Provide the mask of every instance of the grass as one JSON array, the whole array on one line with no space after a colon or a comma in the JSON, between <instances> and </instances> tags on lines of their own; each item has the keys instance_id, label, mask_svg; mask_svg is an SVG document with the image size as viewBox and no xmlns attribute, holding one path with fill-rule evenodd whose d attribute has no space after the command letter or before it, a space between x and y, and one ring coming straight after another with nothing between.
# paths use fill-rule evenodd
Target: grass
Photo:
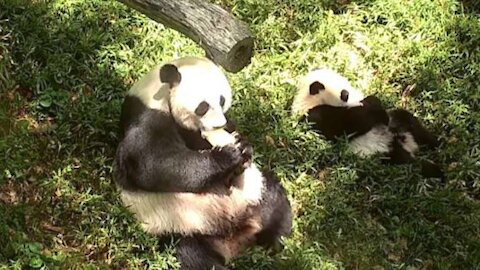
<instances>
[{"instance_id":1,"label":"grass","mask_svg":"<svg viewBox=\"0 0 480 270\"><path fill-rule=\"evenodd\" d=\"M235 99L231 115L255 146L257 163L275 170L287 189L295 210L294 233L286 242L285 251L272 258L257 248L231 263L238 269L480 269L480 5L475 0L347 1L216 0L250 25L256 37L256 52L251 64L239 73L228 75L234 90ZM137 268L168 269L176 267L173 247L160 252L155 238L142 232L130 214L122 207L112 180L112 162L117 142L117 124L122 97L134 81L157 63L183 55L202 55L203 51L191 41L112 0L106 1L54 0L48 1L0 0L0 269L86 269ZM296 124L286 109L294 93L294 79L309 69L321 65L337 69L367 93L376 93L387 105L407 108L414 112L440 137L442 144L438 151L422 153L424 157L436 158L443 164L447 174L445 182L421 178L416 166L384 166L375 158L359 160L342 144L332 145L308 129L304 123ZM402 95L408 86L415 86L410 95Z\"/></svg>"}]
</instances>

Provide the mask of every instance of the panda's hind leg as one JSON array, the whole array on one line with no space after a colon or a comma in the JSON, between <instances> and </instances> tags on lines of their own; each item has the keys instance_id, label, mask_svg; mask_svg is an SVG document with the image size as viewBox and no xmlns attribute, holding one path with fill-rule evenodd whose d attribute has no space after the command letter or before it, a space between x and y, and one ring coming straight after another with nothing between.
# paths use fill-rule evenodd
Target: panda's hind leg
<instances>
[{"instance_id":1,"label":"panda's hind leg","mask_svg":"<svg viewBox=\"0 0 480 270\"><path fill-rule=\"evenodd\" d=\"M389 126L392 131L396 133L406 132L410 132L413 136L417 144L426 146L431 149L433 149L439 146L438 138L429 131L422 124L414 115L406 110L402 109L393 109L388 112L390 118L390 122Z\"/></svg>"},{"instance_id":2,"label":"panda's hind leg","mask_svg":"<svg viewBox=\"0 0 480 270\"><path fill-rule=\"evenodd\" d=\"M182 270L208 270L212 269L219 270L229 270L225 265L225 260L222 255L215 251L210 244L201 237L182 237L179 241L176 246L177 258L180 262Z\"/></svg>"},{"instance_id":3,"label":"panda's hind leg","mask_svg":"<svg viewBox=\"0 0 480 270\"><path fill-rule=\"evenodd\" d=\"M279 180L273 172L265 171L263 173L266 181L265 186L264 197L260 206L260 209L262 221L262 230L256 234L256 238L257 244L269 249L274 252L278 252L283 249L283 245L281 241L281 236L286 237L291 234L292 226L292 215L291 206L288 200L286 192Z\"/></svg>"}]
</instances>

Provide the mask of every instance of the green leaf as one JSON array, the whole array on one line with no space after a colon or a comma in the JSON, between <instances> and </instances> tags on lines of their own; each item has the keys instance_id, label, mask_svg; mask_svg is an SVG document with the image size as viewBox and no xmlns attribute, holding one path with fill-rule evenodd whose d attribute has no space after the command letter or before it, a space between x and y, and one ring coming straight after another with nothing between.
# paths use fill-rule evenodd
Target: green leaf
<instances>
[{"instance_id":1,"label":"green leaf","mask_svg":"<svg viewBox=\"0 0 480 270\"><path fill-rule=\"evenodd\" d=\"M28 131L29 123L27 120L20 120L16 123L18 128L22 131Z\"/></svg>"},{"instance_id":2,"label":"green leaf","mask_svg":"<svg viewBox=\"0 0 480 270\"><path fill-rule=\"evenodd\" d=\"M29 262L29 266L33 268L38 268L42 267L44 262L43 261L40 257L35 257L31 258Z\"/></svg>"},{"instance_id":3,"label":"green leaf","mask_svg":"<svg viewBox=\"0 0 480 270\"><path fill-rule=\"evenodd\" d=\"M27 246L28 250L33 253L36 254L40 254L42 247L42 245L41 244L37 242L32 242L34 243L28 243Z\"/></svg>"},{"instance_id":4,"label":"green leaf","mask_svg":"<svg viewBox=\"0 0 480 270\"><path fill-rule=\"evenodd\" d=\"M39 103L40 105L41 106L45 108L49 108L52 104L52 100L51 96L43 96L40 101Z\"/></svg>"},{"instance_id":5,"label":"green leaf","mask_svg":"<svg viewBox=\"0 0 480 270\"><path fill-rule=\"evenodd\" d=\"M83 269L86 270L93 270L97 269L94 265L90 264L86 265L85 265Z\"/></svg>"},{"instance_id":6,"label":"green leaf","mask_svg":"<svg viewBox=\"0 0 480 270\"><path fill-rule=\"evenodd\" d=\"M63 252L57 252L57 253L51 256L51 259L57 262L63 262L65 260L66 256Z\"/></svg>"}]
</instances>

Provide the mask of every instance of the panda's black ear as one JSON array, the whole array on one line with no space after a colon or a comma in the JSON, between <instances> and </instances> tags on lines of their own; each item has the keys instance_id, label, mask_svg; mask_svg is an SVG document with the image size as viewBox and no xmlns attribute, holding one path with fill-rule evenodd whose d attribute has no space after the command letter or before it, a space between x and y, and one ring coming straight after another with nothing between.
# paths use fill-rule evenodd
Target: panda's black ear
<instances>
[{"instance_id":1,"label":"panda's black ear","mask_svg":"<svg viewBox=\"0 0 480 270\"><path fill-rule=\"evenodd\" d=\"M169 83L171 88L175 85L180 83L181 79L181 75L178 70L176 66L171 64L164 64L160 69L160 79L162 83Z\"/></svg>"},{"instance_id":2,"label":"panda's black ear","mask_svg":"<svg viewBox=\"0 0 480 270\"><path fill-rule=\"evenodd\" d=\"M321 91L325 90L325 86L321 83L317 81L316 81L311 84L310 85L309 89L310 93L310 95L315 95L319 93Z\"/></svg>"}]
</instances>

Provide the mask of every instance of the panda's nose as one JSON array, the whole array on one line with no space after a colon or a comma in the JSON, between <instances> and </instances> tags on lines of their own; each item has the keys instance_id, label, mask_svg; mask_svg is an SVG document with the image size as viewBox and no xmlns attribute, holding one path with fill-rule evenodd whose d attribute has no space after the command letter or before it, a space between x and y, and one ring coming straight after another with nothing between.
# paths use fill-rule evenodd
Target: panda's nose
<instances>
[{"instance_id":1,"label":"panda's nose","mask_svg":"<svg viewBox=\"0 0 480 270\"><path fill-rule=\"evenodd\" d=\"M346 90L342 90L341 93L340 97L342 101L347 102L349 97L349 92Z\"/></svg>"}]
</instances>

